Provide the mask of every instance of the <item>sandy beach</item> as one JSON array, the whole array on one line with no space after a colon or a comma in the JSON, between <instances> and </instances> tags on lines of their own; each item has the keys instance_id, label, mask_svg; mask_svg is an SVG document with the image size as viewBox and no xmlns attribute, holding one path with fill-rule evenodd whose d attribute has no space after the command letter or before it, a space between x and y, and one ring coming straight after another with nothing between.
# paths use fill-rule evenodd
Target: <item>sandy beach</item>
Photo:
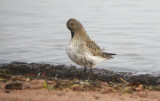
<instances>
[{"instance_id":1,"label":"sandy beach","mask_svg":"<svg viewBox=\"0 0 160 101\"><path fill-rule=\"evenodd\" d=\"M69 89L61 90L51 90L43 88L33 89L16 90L12 90L6 91L4 88L3 90L1 85L0 94L0 99L3 101L45 101L43 100L48 101L84 101L160 101L160 92L158 91L152 91L146 90L140 91L136 91L130 94L130 93L115 92L109 91L109 90L105 92L89 91L74 91Z\"/></svg>"}]
</instances>

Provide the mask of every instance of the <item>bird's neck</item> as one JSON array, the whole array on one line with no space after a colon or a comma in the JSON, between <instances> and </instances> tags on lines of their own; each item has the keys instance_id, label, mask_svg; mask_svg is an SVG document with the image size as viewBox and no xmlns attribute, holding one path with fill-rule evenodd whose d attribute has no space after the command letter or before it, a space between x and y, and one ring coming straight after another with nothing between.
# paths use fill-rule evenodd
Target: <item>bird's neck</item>
<instances>
[{"instance_id":1,"label":"bird's neck","mask_svg":"<svg viewBox=\"0 0 160 101\"><path fill-rule=\"evenodd\" d=\"M82 31L74 32L74 35L72 39L75 40L86 40L90 39L85 30L80 30Z\"/></svg>"}]
</instances>

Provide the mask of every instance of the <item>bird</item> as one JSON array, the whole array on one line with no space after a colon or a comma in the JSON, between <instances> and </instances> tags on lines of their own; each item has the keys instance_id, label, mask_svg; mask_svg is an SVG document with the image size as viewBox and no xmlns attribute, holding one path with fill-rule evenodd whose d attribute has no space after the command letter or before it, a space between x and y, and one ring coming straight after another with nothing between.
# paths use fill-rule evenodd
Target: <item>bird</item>
<instances>
[{"instance_id":1,"label":"bird","mask_svg":"<svg viewBox=\"0 0 160 101\"><path fill-rule=\"evenodd\" d=\"M78 65L84 67L84 71L86 72L86 69L90 69L91 73L92 72L92 68L94 68L100 63L108 59L114 58L113 57L113 55L117 55L118 54L111 53L107 53L102 51L102 50L95 42L91 40L84 28L82 24L78 20L74 18L70 18L67 22L66 25L69 30L70 30L71 34L71 38L66 48L66 53L67 53L69 58Z\"/></svg>"}]
</instances>

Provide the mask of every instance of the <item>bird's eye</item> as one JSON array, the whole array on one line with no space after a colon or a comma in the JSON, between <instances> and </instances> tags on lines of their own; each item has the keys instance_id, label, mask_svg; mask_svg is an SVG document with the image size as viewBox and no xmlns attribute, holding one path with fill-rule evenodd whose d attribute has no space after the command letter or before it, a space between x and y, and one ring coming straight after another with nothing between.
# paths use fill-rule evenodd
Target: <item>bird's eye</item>
<instances>
[{"instance_id":1,"label":"bird's eye","mask_svg":"<svg viewBox=\"0 0 160 101\"><path fill-rule=\"evenodd\" d=\"M72 24L71 22L70 26L74 26L73 22Z\"/></svg>"}]
</instances>

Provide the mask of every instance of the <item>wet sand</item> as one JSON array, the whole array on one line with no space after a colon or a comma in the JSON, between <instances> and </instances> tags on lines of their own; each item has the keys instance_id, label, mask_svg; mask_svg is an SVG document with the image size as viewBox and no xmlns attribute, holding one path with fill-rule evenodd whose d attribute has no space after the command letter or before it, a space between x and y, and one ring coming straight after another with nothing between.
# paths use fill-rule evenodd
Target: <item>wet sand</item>
<instances>
[{"instance_id":1,"label":"wet sand","mask_svg":"<svg viewBox=\"0 0 160 101\"><path fill-rule=\"evenodd\" d=\"M43 89L39 89L37 90L16 90L12 91L8 94L9 93L3 93L5 92L1 90L0 93L0 99L3 101L98 101L96 100L101 101L160 101L160 92L154 91L150 91L136 92L132 94L113 93L103 94L102 94L98 92L89 91L85 92L69 91L59 91Z\"/></svg>"},{"instance_id":2,"label":"wet sand","mask_svg":"<svg viewBox=\"0 0 160 101\"><path fill-rule=\"evenodd\" d=\"M111 86L107 83L103 82L101 82L101 86L96 86L98 87L88 84L90 85L78 84L66 87L67 86L63 84L67 84L68 81L64 83L62 80L61 83L53 80L49 81L43 80L45 79L36 79L30 80L27 78L25 79L24 77L23 79L19 76L13 76L12 79L12 83L10 83L11 81L8 81L8 83L0 83L0 99L3 101L76 101L74 100L79 101L104 101L160 101L160 91L155 90L143 89L140 86L138 87L133 86L131 87L128 86L123 88L122 86L118 86L118 84L113 85L118 87L116 87ZM7 84L13 84L15 81L24 85L21 89L15 87L14 90L10 88L8 89L5 87ZM56 82L59 85L63 86L62 88L60 87L52 89L50 88L46 88L46 85L45 87L44 83L47 82L47 85L51 87L52 84L53 86ZM129 89L131 88L133 87L137 88L133 90ZM98 88L96 89L92 89L94 88ZM124 87L124 84L120 84L123 85ZM89 88L92 87L94 87L93 88Z\"/></svg>"}]
</instances>

